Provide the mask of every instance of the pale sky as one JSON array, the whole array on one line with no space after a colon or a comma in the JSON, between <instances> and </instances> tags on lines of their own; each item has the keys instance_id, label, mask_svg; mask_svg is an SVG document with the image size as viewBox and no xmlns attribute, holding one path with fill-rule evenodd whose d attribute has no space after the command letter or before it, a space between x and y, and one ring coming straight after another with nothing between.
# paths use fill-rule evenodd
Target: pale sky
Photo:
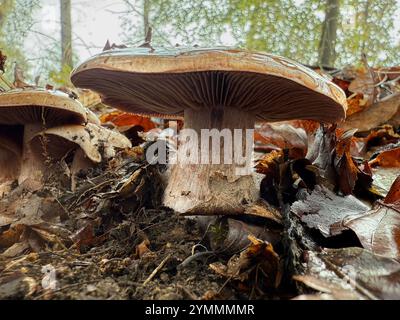
<instances>
[{"instance_id":1,"label":"pale sky","mask_svg":"<svg viewBox=\"0 0 400 320\"><path fill-rule=\"evenodd\" d=\"M72 0L73 33L74 39L74 50L82 61L94 54L100 52L104 45L107 39L118 44L123 42L121 38L121 21L117 15L111 12L121 12L124 8L121 0ZM32 29L26 42L25 48L32 58L32 62L38 61L35 73L40 73L40 61L39 57L46 57L45 51L51 49L53 44L58 42L60 37L59 12L59 0L42 0L42 9L37 11L35 19L36 23ZM234 44L231 38L228 36L222 39L222 45L230 45ZM399 17L398 22L397 29L400 30L400 0L397 0L399 4L398 9L395 15ZM53 54L58 54L55 50Z\"/></svg>"}]
</instances>

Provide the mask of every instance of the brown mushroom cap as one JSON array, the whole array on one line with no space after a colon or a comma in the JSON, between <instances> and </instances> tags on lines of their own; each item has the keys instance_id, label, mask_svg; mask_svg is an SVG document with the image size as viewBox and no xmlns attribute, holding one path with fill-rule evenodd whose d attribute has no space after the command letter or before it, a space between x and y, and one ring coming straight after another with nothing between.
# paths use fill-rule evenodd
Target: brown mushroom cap
<instances>
[{"instance_id":1,"label":"brown mushroom cap","mask_svg":"<svg viewBox=\"0 0 400 320\"><path fill-rule=\"evenodd\" d=\"M27 89L15 89L0 94L0 124L15 125L22 125L34 123L42 123L44 119L45 124L53 125L68 124L80 124L86 122L86 112L82 105L77 100L73 99L65 93L58 91L35 88Z\"/></svg>"},{"instance_id":2,"label":"brown mushroom cap","mask_svg":"<svg viewBox=\"0 0 400 320\"><path fill-rule=\"evenodd\" d=\"M40 157L44 155L43 153L47 152L48 156L54 159L58 160L64 157L68 152L80 147L91 161L99 164L103 158L100 152L101 147L108 148L122 148L131 147L130 141L124 136L118 133L94 124L89 123L85 126L79 125L67 125L51 128L37 134L29 142L30 146L36 157Z\"/></svg>"},{"instance_id":3,"label":"brown mushroom cap","mask_svg":"<svg viewBox=\"0 0 400 320\"><path fill-rule=\"evenodd\" d=\"M147 48L122 49L106 51L90 59L77 68L72 74L71 79L75 86L90 89L100 94L104 103L129 112L144 114L159 114L182 115L185 109L199 110L219 106L233 107L257 116L257 120L274 121L297 119L308 119L326 122L336 122L345 118L346 98L343 91L324 77L294 61L271 54L252 52L221 47L212 49L187 49L177 48L169 50L163 49L151 50Z\"/></svg>"}]
</instances>

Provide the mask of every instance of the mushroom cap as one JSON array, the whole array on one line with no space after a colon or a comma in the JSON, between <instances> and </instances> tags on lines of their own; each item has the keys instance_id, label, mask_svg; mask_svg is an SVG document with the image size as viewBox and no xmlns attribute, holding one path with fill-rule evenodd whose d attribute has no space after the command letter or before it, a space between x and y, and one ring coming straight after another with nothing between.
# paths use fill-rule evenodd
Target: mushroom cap
<instances>
[{"instance_id":1,"label":"mushroom cap","mask_svg":"<svg viewBox=\"0 0 400 320\"><path fill-rule=\"evenodd\" d=\"M60 91L37 88L25 88L23 89L14 89L6 92L0 93L0 124L15 125L23 125L31 123L40 123L44 120L45 124L53 125L68 124L78 124L85 123L87 119L86 115L86 111L79 101L72 98L67 94Z\"/></svg>"},{"instance_id":2,"label":"mushroom cap","mask_svg":"<svg viewBox=\"0 0 400 320\"><path fill-rule=\"evenodd\" d=\"M44 156L46 153L53 159L61 159L70 151L80 147L91 161L99 164L103 158L100 152L101 147L108 148L122 148L131 147L130 141L124 135L94 124L89 123L85 126L79 125L67 125L51 128L41 132L34 136L29 142L31 148L36 157Z\"/></svg>"},{"instance_id":3,"label":"mushroom cap","mask_svg":"<svg viewBox=\"0 0 400 320\"><path fill-rule=\"evenodd\" d=\"M347 105L345 93L337 86L324 77L296 62L279 56L258 52L253 52L223 47L208 49L179 48L169 49L130 48L109 50L93 57L74 70L71 79L75 86L90 89L99 93L105 104L133 113L146 114L164 114L181 116L186 108L200 111L205 108L219 107L224 106L237 108L255 115L260 121L278 121L296 119L307 119L325 122L335 122L344 119Z\"/></svg>"}]
</instances>

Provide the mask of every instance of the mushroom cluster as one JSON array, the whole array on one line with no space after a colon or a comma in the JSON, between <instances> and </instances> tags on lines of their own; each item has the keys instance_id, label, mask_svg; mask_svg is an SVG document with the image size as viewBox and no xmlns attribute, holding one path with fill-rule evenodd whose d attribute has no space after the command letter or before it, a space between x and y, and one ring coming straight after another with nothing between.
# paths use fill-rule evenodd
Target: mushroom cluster
<instances>
[{"instance_id":1,"label":"mushroom cluster","mask_svg":"<svg viewBox=\"0 0 400 320\"><path fill-rule=\"evenodd\" d=\"M48 164L59 161L66 157L71 151L75 151L73 166L81 168L83 162L100 163L103 157L112 156L115 148L121 148L130 147L130 141L122 135L102 127L97 116L84 107L73 97L61 91L29 87L11 90L0 94L0 184L18 180L19 184L26 182L35 188L41 186L45 177L51 175Z\"/></svg>"},{"instance_id":2,"label":"mushroom cluster","mask_svg":"<svg viewBox=\"0 0 400 320\"><path fill-rule=\"evenodd\" d=\"M201 129L240 130L253 129L256 121L278 121L298 119L308 119L328 123L337 122L345 118L346 104L346 97L343 91L327 79L302 65L288 59L269 54L221 47L211 49L203 48L175 48L171 49L137 48L115 49L107 51L93 57L74 70L71 79L75 86L92 90L99 93L104 103L127 112L149 115L185 116L185 127L195 130L200 138L200 143L187 146L183 152L201 152ZM228 214L243 213L247 206L258 199L259 193L251 173L237 175L235 164L224 162L220 164L203 164L179 163L174 166L164 197L165 205L185 214ZM246 154L248 146L242 141L234 141L233 154ZM247 171L251 172L253 164L246 162ZM223 153L224 143L221 143L219 152Z\"/></svg>"}]
</instances>

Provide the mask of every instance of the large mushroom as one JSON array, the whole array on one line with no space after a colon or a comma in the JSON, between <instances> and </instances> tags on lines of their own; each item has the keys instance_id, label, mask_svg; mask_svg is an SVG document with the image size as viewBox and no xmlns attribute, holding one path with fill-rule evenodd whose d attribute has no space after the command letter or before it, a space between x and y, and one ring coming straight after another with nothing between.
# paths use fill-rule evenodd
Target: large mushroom
<instances>
[{"instance_id":1,"label":"large mushroom","mask_svg":"<svg viewBox=\"0 0 400 320\"><path fill-rule=\"evenodd\" d=\"M345 118L346 98L342 90L325 78L313 71L291 60L269 54L252 52L221 47L212 49L189 49L175 48L170 50L141 48L114 50L107 51L95 56L79 66L72 74L71 79L75 86L92 90L99 93L104 103L128 112L143 114L157 114L184 115L185 127L193 129L198 133L200 143L195 145L186 145L182 152L200 153L199 147L202 142L201 129L223 129L238 130L253 129L256 121L277 121L297 119L307 119L330 123L337 122ZM242 171L238 175L237 164L226 161L222 164L195 164L179 163L174 166L164 197L164 204L182 213L191 214L228 214L243 213L247 206L258 199L259 193L251 173L253 163L246 160ZM234 140L233 155L244 155L250 148L243 141ZM220 143L221 152L230 143Z\"/></svg>"},{"instance_id":2,"label":"large mushroom","mask_svg":"<svg viewBox=\"0 0 400 320\"><path fill-rule=\"evenodd\" d=\"M18 179L20 184L28 179L40 183L45 169L45 164L35 158L28 143L37 133L45 129L64 124L81 124L86 123L87 119L86 111L80 103L64 92L37 88L25 88L23 89L16 89L0 93L0 126L4 126L17 125L23 127L22 155L20 173Z\"/></svg>"}]
</instances>

